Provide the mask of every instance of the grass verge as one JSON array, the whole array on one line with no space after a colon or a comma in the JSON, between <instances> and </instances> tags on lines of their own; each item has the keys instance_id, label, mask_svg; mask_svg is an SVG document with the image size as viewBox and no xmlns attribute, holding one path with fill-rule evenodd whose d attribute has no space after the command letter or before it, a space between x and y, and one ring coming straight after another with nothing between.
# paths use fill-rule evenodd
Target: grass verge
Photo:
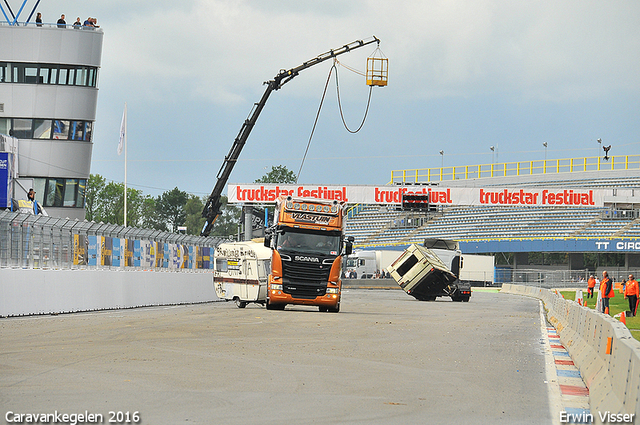
<instances>
[{"instance_id":1,"label":"grass verge","mask_svg":"<svg viewBox=\"0 0 640 425\"><path fill-rule=\"evenodd\" d=\"M626 300L623 295L616 291L615 297L610 300L610 309L609 311L611 316L615 316L623 311L627 311L629 307L627 298ZM635 339L640 341L640 316L626 318L626 323L632 335ZM575 301L576 291L559 291L565 297L563 298ZM594 294L594 298L586 299L588 309L589 308L594 309L597 301L597 294ZM583 296L586 296L586 291L583 291Z\"/></svg>"}]
</instances>

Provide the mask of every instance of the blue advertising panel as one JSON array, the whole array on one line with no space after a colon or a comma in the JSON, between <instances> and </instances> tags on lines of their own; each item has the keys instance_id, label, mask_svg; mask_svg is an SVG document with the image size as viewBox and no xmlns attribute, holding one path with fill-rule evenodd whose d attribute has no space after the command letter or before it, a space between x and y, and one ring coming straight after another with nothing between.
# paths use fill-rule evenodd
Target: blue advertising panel
<instances>
[{"instance_id":1,"label":"blue advertising panel","mask_svg":"<svg viewBox=\"0 0 640 425\"><path fill-rule=\"evenodd\" d=\"M121 251L121 240L118 238L113 238L112 243L112 265L118 267L122 266L121 265L121 260L122 256Z\"/></svg>"},{"instance_id":2,"label":"blue advertising panel","mask_svg":"<svg viewBox=\"0 0 640 425\"><path fill-rule=\"evenodd\" d=\"M97 237L89 234L88 239L88 265L91 266L96 266L97 264L97 260L98 246Z\"/></svg>"},{"instance_id":3,"label":"blue advertising panel","mask_svg":"<svg viewBox=\"0 0 640 425\"><path fill-rule=\"evenodd\" d=\"M135 267L140 267L141 263L141 257L140 240L134 240L134 247L133 262Z\"/></svg>"},{"instance_id":4,"label":"blue advertising panel","mask_svg":"<svg viewBox=\"0 0 640 425\"><path fill-rule=\"evenodd\" d=\"M13 182L11 177L12 175L12 162L13 154L8 152L0 152L0 208L9 208L12 195L12 186Z\"/></svg>"}]
</instances>

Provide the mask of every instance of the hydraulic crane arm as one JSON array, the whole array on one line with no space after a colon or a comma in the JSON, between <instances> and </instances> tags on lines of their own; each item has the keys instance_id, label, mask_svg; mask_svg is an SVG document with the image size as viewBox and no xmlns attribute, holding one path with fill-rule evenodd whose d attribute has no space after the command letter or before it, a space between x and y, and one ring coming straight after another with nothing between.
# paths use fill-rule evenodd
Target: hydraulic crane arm
<instances>
[{"instance_id":1,"label":"hydraulic crane arm","mask_svg":"<svg viewBox=\"0 0 640 425\"><path fill-rule=\"evenodd\" d=\"M239 132L217 175L217 182L203 209L202 216L207 219L201 232L201 236L208 236L215 221L221 213L221 207L220 198L225 186L243 148L246 141L266 103L272 91L280 89L285 84L298 75L300 71L339 55L375 42L380 43L379 39L374 36L366 41L359 40L322 54L294 68L287 70L281 70L272 80L265 82L267 87L259 102L255 104L248 117L244 122Z\"/></svg>"}]
</instances>

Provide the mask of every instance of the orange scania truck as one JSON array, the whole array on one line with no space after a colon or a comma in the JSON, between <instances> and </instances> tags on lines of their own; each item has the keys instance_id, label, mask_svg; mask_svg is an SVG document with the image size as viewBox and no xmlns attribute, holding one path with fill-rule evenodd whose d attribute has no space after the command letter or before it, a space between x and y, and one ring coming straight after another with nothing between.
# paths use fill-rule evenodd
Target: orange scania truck
<instances>
[{"instance_id":1,"label":"orange scania truck","mask_svg":"<svg viewBox=\"0 0 640 425\"><path fill-rule=\"evenodd\" d=\"M343 233L345 224L346 206L343 202L315 199L286 197L282 196L277 199L273 223L266 231L265 246L272 248L271 272L268 278L266 308L270 310L282 310L288 304L317 306L321 312L339 312L341 296L341 284L342 256L352 253L353 237L345 238Z\"/></svg>"}]
</instances>

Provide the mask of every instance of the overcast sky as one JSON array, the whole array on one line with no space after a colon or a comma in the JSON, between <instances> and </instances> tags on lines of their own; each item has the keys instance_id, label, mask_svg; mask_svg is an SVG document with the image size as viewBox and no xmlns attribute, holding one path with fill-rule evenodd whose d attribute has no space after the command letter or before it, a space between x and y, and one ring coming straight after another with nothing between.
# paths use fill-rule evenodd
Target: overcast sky
<instances>
[{"instance_id":1,"label":"overcast sky","mask_svg":"<svg viewBox=\"0 0 640 425\"><path fill-rule=\"evenodd\" d=\"M598 138L613 146L610 155L640 154L640 3L636 1L546 1L524 2L510 0L436 1L246 0L224 1L108 0L41 1L39 8L45 22L55 22L63 12L68 23L94 15L105 32L91 172L121 183L124 179L124 155L117 156L118 133L125 101L128 105L128 184L154 196L175 187L200 196L209 194L216 181L216 175L243 122L264 91L263 82L322 53L359 39L378 36L382 53L389 59L389 85L373 89L369 116L362 130L354 135L345 130L338 111L335 79L331 82L299 182L307 184L386 184L393 170L528 160L545 158L544 142L548 142L547 159L601 156ZM229 181L250 184L277 164L298 173L331 65L330 60L306 70L280 90L273 93L250 136ZM363 118L369 90L363 77L339 66L340 95L347 124L355 129ZM364 72L367 57L375 52L375 43L338 57L341 63ZM9 2L17 9L22 2L13 0ZM494 159L489 146L497 146Z\"/></svg>"}]
</instances>

